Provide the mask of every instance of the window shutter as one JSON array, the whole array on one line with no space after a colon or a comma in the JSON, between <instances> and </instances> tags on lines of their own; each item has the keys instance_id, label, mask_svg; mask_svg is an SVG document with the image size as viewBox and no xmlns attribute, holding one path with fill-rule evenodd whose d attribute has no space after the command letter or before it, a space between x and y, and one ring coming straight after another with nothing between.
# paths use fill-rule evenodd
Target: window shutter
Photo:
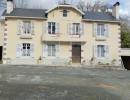
<instances>
[{"instance_id":1,"label":"window shutter","mask_svg":"<svg viewBox=\"0 0 130 100\"><path fill-rule=\"evenodd\" d=\"M48 33L48 22L46 20L44 23L43 21L44 30L43 28L44 31L42 32L47 33Z\"/></svg>"},{"instance_id":2,"label":"window shutter","mask_svg":"<svg viewBox=\"0 0 130 100\"><path fill-rule=\"evenodd\" d=\"M97 23L94 23L94 36L97 36Z\"/></svg>"},{"instance_id":3,"label":"window shutter","mask_svg":"<svg viewBox=\"0 0 130 100\"><path fill-rule=\"evenodd\" d=\"M80 23L80 34L84 34L84 23Z\"/></svg>"},{"instance_id":4,"label":"window shutter","mask_svg":"<svg viewBox=\"0 0 130 100\"><path fill-rule=\"evenodd\" d=\"M18 33L17 34L19 35L23 33L23 24L22 20L18 20Z\"/></svg>"},{"instance_id":5,"label":"window shutter","mask_svg":"<svg viewBox=\"0 0 130 100\"><path fill-rule=\"evenodd\" d=\"M72 23L70 23L72 22L68 23L68 34L72 34L73 30Z\"/></svg>"},{"instance_id":6,"label":"window shutter","mask_svg":"<svg viewBox=\"0 0 130 100\"><path fill-rule=\"evenodd\" d=\"M16 55L17 57L21 57L21 53L22 49L21 45L23 44L19 43L17 45L17 51L16 49L17 54Z\"/></svg>"},{"instance_id":7,"label":"window shutter","mask_svg":"<svg viewBox=\"0 0 130 100\"><path fill-rule=\"evenodd\" d=\"M59 34L60 32L60 23L58 22L56 22L56 34Z\"/></svg>"},{"instance_id":8,"label":"window shutter","mask_svg":"<svg viewBox=\"0 0 130 100\"><path fill-rule=\"evenodd\" d=\"M57 44L56 47L56 57L58 57L59 59L60 55L60 44Z\"/></svg>"},{"instance_id":9,"label":"window shutter","mask_svg":"<svg viewBox=\"0 0 130 100\"><path fill-rule=\"evenodd\" d=\"M47 57L48 53L48 48L47 44L44 43L43 46L43 56L44 58Z\"/></svg>"},{"instance_id":10,"label":"window shutter","mask_svg":"<svg viewBox=\"0 0 130 100\"><path fill-rule=\"evenodd\" d=\"M97 58L97 45L94 45L94 58Z\"/></svg>"},{"instance_id":11,"label":"window shutter","mask_svg":"<svg viewBox=\"0 0 130 100\"><path fill-rule=\"evenodd\" d=\"M31 58L32 57L34 57L34 44L30 44L31 51L30 49Z\"/></svg>"},{"instance_id":12,"label":"window shutter","mask_svg":"<svg viewBox=\"0 0 130 100\"><path fill-rule=\"evenodd\" d=\"M35 21L31 21L31 34L34 34L35 30L34 31L35 27Z\"/></svg>"},{"instance_id":13,"label":"window shutter","mask_svg":"<svg viewBox=\"0 0 130 100\"><path fill-rule=\"evenodd\" d=\"M105 57L108 58L109 58L109 45L105 45Z\"/></svg>"},{"instance_id":14,"label":"window shutter","mask_svg":"<svg viewBox=\"0 0 130 100\"><path fill-rule=\"evenodd\" d=\"M105 34L108 38L109 34L109 24L105 24Z\"/></svg>"}]
</instances>

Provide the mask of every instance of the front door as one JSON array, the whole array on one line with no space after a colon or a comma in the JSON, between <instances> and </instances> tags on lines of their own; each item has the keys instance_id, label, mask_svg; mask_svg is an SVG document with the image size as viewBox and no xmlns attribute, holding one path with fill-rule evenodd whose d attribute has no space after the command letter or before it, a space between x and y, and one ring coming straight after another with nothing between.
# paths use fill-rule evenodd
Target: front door
<instances>
[{"instance_id":1,"label":"front door","mask_svg":"<svg viewBox=\"0 0 130 100\"><path fill-rule=\"evenodd\" d=\"M81 63L81 45L75 44L77 45L72 45L72 62L75 63Z\"/></svg>"}]
</instances>

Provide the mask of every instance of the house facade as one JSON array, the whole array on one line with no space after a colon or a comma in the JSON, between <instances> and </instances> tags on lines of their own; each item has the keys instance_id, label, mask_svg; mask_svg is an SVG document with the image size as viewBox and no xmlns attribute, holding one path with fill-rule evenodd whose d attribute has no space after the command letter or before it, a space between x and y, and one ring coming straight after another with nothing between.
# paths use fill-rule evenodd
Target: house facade
<instances>
[{"instance_id":1,"label":"house facade","mask_svg":"<svg viewBox=\"0 0 130 100\"><path fill-rule=\"evenodd\" d=\"M53 8L48 10L38 9L28 9L14 8L12 0L7 0L7 10L2 14L5 18L4 28L4 32L3 55L3 63L5 64L9 63L12 64L37 64L37 59L42 58L41 64L52 64L61 63L68 64L70 61L73 64L83 64L84 61L86 65L91 65L91 60L94 60L92 64L96 65L100 63L105 64L111 64L114 59L116 60L116 65L121 65L121 49L120 30L119 7L119 1L114 5L112 13L108 12L83 12L71 5L65 4L59 5Z\"/></svg>"}]
</instances>

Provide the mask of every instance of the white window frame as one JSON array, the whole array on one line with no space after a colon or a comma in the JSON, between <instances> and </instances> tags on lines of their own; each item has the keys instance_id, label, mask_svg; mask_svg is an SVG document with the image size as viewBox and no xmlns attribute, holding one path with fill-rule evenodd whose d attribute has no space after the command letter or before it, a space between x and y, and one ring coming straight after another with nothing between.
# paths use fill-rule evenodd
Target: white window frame
<instances>
[{"instance_id":1,"label":"white window frame","mask_svg":"<svg viewBox=\"0 0 130 100\"><path fill-rule=\"evenodd\" d=\"M25 58L31 58L31 43L22 43L22 56L20 57ZM26 54L27 52L27 44L30 44L30 56L23 56L23 44L26 44Z\"/></svg>"},{"instance_id":2,"label":"white window frame","mask_svg":"<svg viewBox=\"0 0 130 100\"><path fill-rule=\"evenodd\" d=\"M80 35L80 23L72 23L73 30L72 35ZM76 28L77 30L77 25L79 28L79 32L77 32Z\"/></svg>"},{"instance_id":3,"label":"white window frame","mask_svg":"<svg viewBox=\"0 0 130 100\"><path fill-rule=\"evenodd\" d=\"M97 53L97 58L105 58L105 46L107 45L99 45L101 44L97 45ZM100 56L98 56L99 55L98 52L99 54L98 50L98 46L104 46L104 57L101 56L102 55L101 51L101 47L100 50Z\"/></svg>"},{"instance_id":4,"label":"white window frame","mask_svg":"<svg viewBox=\"0 0 130 100\"><path fill-rule=\"evenodd\" d=\"M22 35L31 35L32 34L31 31L31 21L24 21L23 19L22 23L23 21L23 30ZM27 31L27 28L26 27L27 25L29 30L30 30L30 33L25 33L24 30L25 27L26 29L25 30ZM27 24L28 24L30 23L30 27L29 29L29 24L28 26ZM26 23L25 24L25 22L26 22ZM27 22L28 22L28 23L27 23Z\"/></svg>"},{"instance_id":5,"label":"white window frame","mask_svg":"<svg viewBox=\"0 0 130 100\"><path fill-rule=\"evenodd\" d=\"M63 17L66 18L68 17L68 13L66 9L63 10ZM65 10L67 12L65 13L64 12ZM64 14L66 14L66 16L64 16Z\"/></svg>"},{"instance_id":6,"label":"white window frame","mask_svg":"<svg viewBox=\"0 0 130 100\"><path fill-rule=\"evenodd\" d=\"M54 57L56 57L56 48L56 44L49 44L47 44L48 48L48 52L47 50L48 54L47 57L52 57L56 58ZM49 55L49 45L51 46L51 48L50 52L51 52L50 56ZM52 46L54 45L55 47L55 51L51 51L54 49L52 47ZM54 54L55 54L54 56L52 56L52 53L55 52Z\"/></svg>"},{"instance_id":7,"label":"white window frame","mask_svg":"<svg viewBox=\"0 0 130 100\"><path fill-rule=\"evenodd\" d=\"M106 37L105 30L105 24L103 23L97 23L97 32L96 36L99 37ZM101 29L102 26L100 25L103 25L103 30L104 32L102 36L102 27ZM98 32L98 28L100 27L99 31L100 30L99 34Z\"/></svg>"},{"instance_id":8,"label":"white window frame","mask_svg":"<svg viewBox=\"0 0 130 100\"><path fill-rule=\"evenodd\" d=\"M53 22L49 21L48 24L48 32L51 36L52 35L56 35L56 26L56 22L51 21ZM52 27L53 25L52 24L55 23L55 33L53 34L52 33ZM51 23L51 29L51 33L49 33L49 23Z\"/></svg>"}]
</instances>

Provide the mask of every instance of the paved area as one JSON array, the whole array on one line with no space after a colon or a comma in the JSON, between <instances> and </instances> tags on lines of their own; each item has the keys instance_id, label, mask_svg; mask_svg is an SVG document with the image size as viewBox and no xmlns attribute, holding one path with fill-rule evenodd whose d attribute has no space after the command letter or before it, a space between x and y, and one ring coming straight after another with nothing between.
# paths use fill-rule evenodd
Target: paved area
<instances>
[{"instance_id":1,"label":"paved area","mask_svg":"<svg viewBox=\"0 0 130 100\"><path fill-rule=\"evenodd\" d=\"M96 69L76 68L63 68L45 67L41 67L33 66L35 67L27 66L2 66L1 64L0 69L0 100L130 100L130 72L128 71L106 70L108 69Z\"/></svg>"}]
</instances>

